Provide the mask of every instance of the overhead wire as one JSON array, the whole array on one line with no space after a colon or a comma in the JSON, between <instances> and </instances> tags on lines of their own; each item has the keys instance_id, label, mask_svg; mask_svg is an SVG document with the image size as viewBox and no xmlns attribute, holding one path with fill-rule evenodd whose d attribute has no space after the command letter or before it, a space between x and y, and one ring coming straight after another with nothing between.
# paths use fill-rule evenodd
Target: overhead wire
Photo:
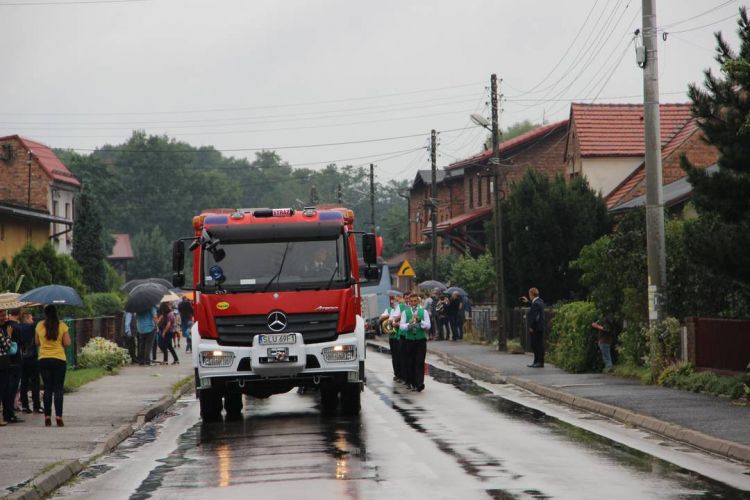
<instances>
[{"instance_id":1,"label":"overhead wire","mask_svg":"<svg viewBox=\"0 0 750 500\"><path fill-rule=\"evenodd\" d=\"M722 3L711 8L698 14L692 16L678 21L667 23L659 27L662 29L678 25L699 18L717 11L729 5L737 2L737 0L728 0L722 2Z\"/></svg>"}]
</instances>

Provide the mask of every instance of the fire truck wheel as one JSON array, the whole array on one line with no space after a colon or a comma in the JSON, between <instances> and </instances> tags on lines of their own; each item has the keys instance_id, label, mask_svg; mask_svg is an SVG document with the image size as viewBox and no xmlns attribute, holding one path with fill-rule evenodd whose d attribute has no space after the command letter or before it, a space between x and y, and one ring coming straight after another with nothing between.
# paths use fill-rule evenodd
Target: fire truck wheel
<instances>
[{"instance_id":1,"label":"fire truck wheel","mask_svg":"<svg viewBox=\"0 0 750 500\"><path fill-rule=\"evenodd\" d=\"M338 387L332 384L320 387L321 407L323 414L331 414L335 413L337 408L338 402Z\"/></svg>"},{"instance_id":2,"label":"fire truck wheel","mask_svg":"<svg viewBox=\"0 0 750 500\"><path fill-rule=\"evenodd\" d=\"M243 408L242 395L240 391L228 393L225 397L224 407L227 413L227 417L234 418L241 416L242 406Z\"/></svg>"},{"instance_id":3,"label":"fire truck wheel","mask_svg":"<svg viewBox=\"0 0 750 500\"><path fill-rule=\"evenodd\" d=\"M361 407L360 401L361 389L359 383L346 383L343 388L341 394L342 413L346 415L359 415Z\"/></svg>"},{"instance_id":4,"label":"fire truck wheel","mask_svg":"<svg viewBox=\"0 0 750 500\"><path fill-rule=\"evenodd\" d=\"M199 392L200 413L204 422L214 422L221 419L222 402L221 397L214 389L204 389Z\"/></svg>"}]
</instances>

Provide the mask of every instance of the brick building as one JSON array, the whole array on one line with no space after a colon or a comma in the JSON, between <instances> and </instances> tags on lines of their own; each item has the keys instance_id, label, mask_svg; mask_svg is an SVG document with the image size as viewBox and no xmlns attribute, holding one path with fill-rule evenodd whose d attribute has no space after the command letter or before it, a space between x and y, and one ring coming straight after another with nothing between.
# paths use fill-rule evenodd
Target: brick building
<instances>
[{"instance_id":1,"label":"brick building","mask_svg":"<svg viewBox=\"0 0 750 500\"><path fill-rule=\"evenodd\" d=\"M566 172L569 176L585 176L590 186L606 199L643 163L645 154L643 104L592 104L572 103L570 114L570 124L564 153ZM692 120L690 104L660 104L660 128L662 149L666 147Z\"/></svg>"},{"instance_id":2,"label":"brick building","mask_svg":"<svg viewBox=\"0 0 750 500\"><path fill-rule=\"evenodd\" d=\"M439 254L449 253L478 255L485 252L487 241L484 226L487 221L491 219L493 202L490 169L491 149L479 154L452 164L438 171L437 182ZM540 127L500 144L500 154L503 176L501 188L507 194L513 183L521 178L525 169L532 168L551 176L564 172L563 156L568 120ZM409 211L410 231L409 245L417 250L418 257L426 257L429 250L431 230L430 215L426 202L430 200L431 182L431 171L418 171L410 190Z\"/></svg>"},{"instance_id":3,"label":"brick building","mask_svg":"<svg viewBox=\"0 0 750 500\"><path fill-rule=\"evenodd\" d=\"M670 208L674 206L681 206L690 196L691 189L686 180L686 175L680 165L680 156L685 155L690 162L698 168L707 168L715 165L719 158L719 151L713 146L706 143L703 135L695 119L691 119L676 133L662 149L662 175L665 188L665 205ZM606 199L607 205L610 211L616 212L639 205L631 202L645 195L646 187L646 176L645 163L642 163L617 186ZM675 197L667 200L666 193L667 185L675 192Z\"/></svg>"},{"instance_id":4,"label":"brick building","mask_svg":"<svg viewBox=\"0 0 750 500\"><path fill-rule=\"evenodd\" d=\"M39 247L50 240L58 252L69 253L72 249L72 229L74 218L73 198L80 190L80 183L50 149L42 144L17 135L0 137L0 259L13 257L28 241Z\"/></svg>"}]
</instances>

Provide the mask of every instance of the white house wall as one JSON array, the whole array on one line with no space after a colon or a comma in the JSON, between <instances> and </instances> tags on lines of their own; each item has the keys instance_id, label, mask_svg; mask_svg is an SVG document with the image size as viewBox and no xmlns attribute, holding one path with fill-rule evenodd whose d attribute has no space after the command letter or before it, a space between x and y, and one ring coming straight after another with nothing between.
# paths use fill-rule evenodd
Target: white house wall
<instances>
[{"instance_id":1,"label":"white house wall","mask_svg":"<svg viewBox=\"0 0 750 500\"><path fill-rule=\"evenodd\" d=\"M581 171L583 176L585 176L592 189L599 192L605 197L612 191L631 173L644 161L643 157L611 158L597 157L595 158L583 158Z\"/></svg>"}]
</instances>

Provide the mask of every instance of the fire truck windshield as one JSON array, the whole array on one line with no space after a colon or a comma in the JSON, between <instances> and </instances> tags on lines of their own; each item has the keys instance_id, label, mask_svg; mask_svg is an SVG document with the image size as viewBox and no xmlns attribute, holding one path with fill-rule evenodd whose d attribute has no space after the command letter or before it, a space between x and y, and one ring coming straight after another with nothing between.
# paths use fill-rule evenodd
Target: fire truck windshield
<instances>
[{"instance_id":1,"label":"fire truck windshield","mask_svg":"<svg viewBox=\"0 0 750 500\"><path fill-rule=\"evenodd\" d=\"M339 288L348 286L348 275L347 250L344 239L341 235L337 240L323 240L259 242L244 242L222 241L221 246L226 256L217 263L210 252L203 252L203 281L205 292L218 285L226 291L248 291L257 292L269 290L286 290L322 288ZM225 280L217 284L207 271L214 265L220 266Z\"/></svg>"}]
</instances>

